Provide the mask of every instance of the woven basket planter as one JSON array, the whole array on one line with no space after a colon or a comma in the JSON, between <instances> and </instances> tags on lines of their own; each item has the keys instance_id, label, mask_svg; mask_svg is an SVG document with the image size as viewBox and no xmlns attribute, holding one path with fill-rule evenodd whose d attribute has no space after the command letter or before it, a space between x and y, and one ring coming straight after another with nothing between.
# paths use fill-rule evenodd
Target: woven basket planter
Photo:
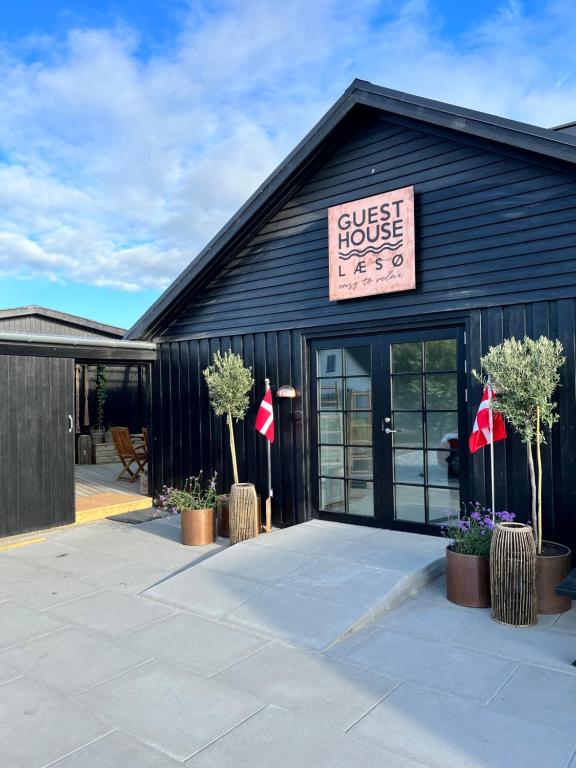
<instances>
[{"instance_id":1,"label":"woven basket planter","mask_svg":"<svg viewBox=\"0 0 576 768\"><path fill-rule=\"evenodd\" d=\"M257 497L255 486L250 483L239 483L232 485L230 494L229 509L229 521L230 545L255 537L259 534L259 521Z\"/></svg>"},{"instance_id":2,"label":"woven basket planter","mask_svg":"<svg viewBox=\"0 0 576 768\"><path fill-rule=\"evenodd\" d=\"M513 626L522 627L531 626L537 623L536 570L536 552L532 529L530 526L519 523L506 522L497 524L493 532L490 555L490 569L492 616L497 622Z\"/></svg>"}]
</instances>

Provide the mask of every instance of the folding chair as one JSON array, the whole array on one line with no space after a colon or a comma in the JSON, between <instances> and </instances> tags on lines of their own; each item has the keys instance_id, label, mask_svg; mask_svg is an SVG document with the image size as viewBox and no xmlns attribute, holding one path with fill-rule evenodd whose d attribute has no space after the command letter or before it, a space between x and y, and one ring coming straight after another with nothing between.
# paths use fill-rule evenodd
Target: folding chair
<instances>
[{"instance_id":1,"label":"folding chair","mask_svg":"<svg viewBox=\"0 0 576 768\"><path fill-rule=\"evenodd\" d=\"M129 482L134 482L142 471L144 471L148 460L148 454L147 450L143 445L135 446L132 442L128 428L124 427L112 427L111 431L114 444L119 457L124 466L116 479L121 480L126 473L130 476ZM136 469L132 469L132 464L136 464Z\"/></svg>"}]
</instances>

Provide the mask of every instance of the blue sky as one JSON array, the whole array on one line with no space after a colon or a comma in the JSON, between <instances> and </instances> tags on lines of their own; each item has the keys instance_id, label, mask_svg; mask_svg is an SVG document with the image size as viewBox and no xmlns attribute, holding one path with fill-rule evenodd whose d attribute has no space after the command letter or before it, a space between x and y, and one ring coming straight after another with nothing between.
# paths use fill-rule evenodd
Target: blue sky
<instances>
[{"instance_id":1,"label":"blue sky","mask_svg":"<svg viewBox=\"0 0 576 768\"><path fill-rule=\"evenodd\" d=\"M576 119L576 6L572 0L533 2L455 2L424 0L282 0L227 0L223 2L172 0L61 1L53 0L0 0L0 307L36 303L128 328L187 264L356 76L398 89L547 126Z\"/></svg>"}]
</instances>

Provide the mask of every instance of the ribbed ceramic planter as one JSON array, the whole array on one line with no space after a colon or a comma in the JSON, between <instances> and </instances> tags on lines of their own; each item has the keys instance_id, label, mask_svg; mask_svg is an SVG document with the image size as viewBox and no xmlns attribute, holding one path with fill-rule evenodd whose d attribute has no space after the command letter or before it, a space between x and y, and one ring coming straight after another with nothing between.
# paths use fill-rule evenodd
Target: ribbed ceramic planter
<instances>
[{"instance_id":1,"label":"ribbed ceramic planter","mask_svg":"<svg viewBox=\"0 0 576 768\"><path fill-rule=\"evenodd\" d=\"M488 558L474 555L455 553L449 545L446 549L446 573L447 599L458 605L475 608L486 608L490 606L490 581L489 562Z\"/></svg>"},{"instance_id":2,"label":"ribbed ceramic planter","mask_svg":"<svg viewBox=\"0 0 576 768\"><path fill-rule=\"evenodd\" d=\"M543 541L542 552L536 557L537 609L539 614L554 614L563 613L571 609L572 602L571 598L559 596L555 593L556 588L570 572L572 567L571 550L566 546L552 542Z\"/></svg>"},{"instance_id":3,"label":"ribbed ceramic planter","mask_svg":"<svg viewBox=\"0 0 576 768\"><path fill-rule=\"evenodd\" d=\"M215 539L215 516L213 507L203 509L184 509L181 513L181 540L182 544L190 546L199 546L214 543Z\"/></svg>"},{"instance_id":4,"label":"ribbed ceramic planter","mask_svg":"<svg viewBox=\"0 0 576 768\"><path fill-rule=\"evenodd\" d=\"M490 556L490 569L492 616L498 622L513 626L522 627L531 626L537 623L536 577L536 552L532 528L521 523L505 522L496 524L492 537Z\"/></svg>"}]
</instances>

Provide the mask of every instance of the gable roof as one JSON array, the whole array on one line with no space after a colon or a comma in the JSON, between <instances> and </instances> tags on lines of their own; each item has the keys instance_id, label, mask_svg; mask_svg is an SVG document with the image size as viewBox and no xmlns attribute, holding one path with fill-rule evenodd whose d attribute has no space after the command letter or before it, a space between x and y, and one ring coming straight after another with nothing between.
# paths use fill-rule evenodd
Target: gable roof
<instances>
[{"instance_id":1,"label":"gable roof","mask_svg":"<svg viewBox=\"0 0 576 768\"><path fill-rule=\"evenodd\" d=\"M37 305L29 305L14 308L0 309L0 320L21 317L27 317L31 316L42 317L70 326L75 326L80 328L84 328L107 337L122 338L125 333L125 329L120 328L63 312L58 311Z\"/></svg>"},{"instance_id":2,"label":"gable roof","mask_svg":"<svg viewBox=\"0 0 576 768\"><path fill-rule=\"evenodd\" d=\"M394 115L418 120L425 123L534 153L571 164L576 164L576 136L564 131L544 128L396 91L355 79L340 98L237 212L172 283L126 334L127 339L150 339L159 334L169 313L178 310L206 271L218 263L224 255L231 254L246 237L260 226L289 188L293 188L342 122L351 112L361 106L373 108Z\"/></svg>"}]
</instances>

